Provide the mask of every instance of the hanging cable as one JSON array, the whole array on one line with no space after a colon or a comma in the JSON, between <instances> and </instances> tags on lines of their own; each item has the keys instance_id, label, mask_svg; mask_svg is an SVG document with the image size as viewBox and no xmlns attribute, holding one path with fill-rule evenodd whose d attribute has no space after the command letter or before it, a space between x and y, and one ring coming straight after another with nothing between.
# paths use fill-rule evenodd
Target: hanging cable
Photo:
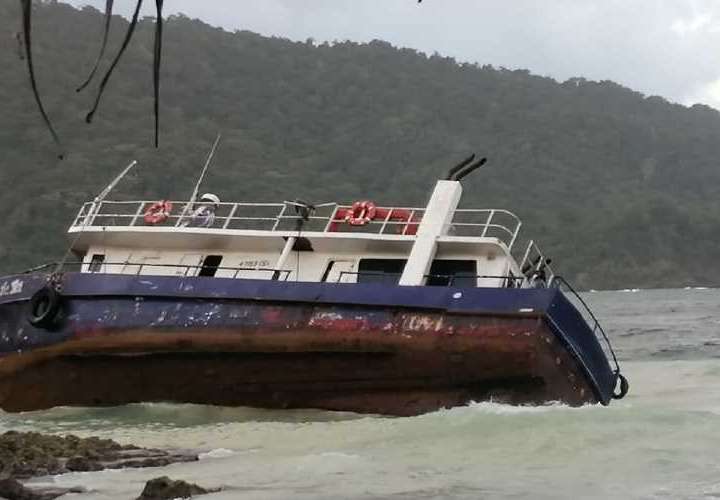
<instances>
[{"instance_id":1,"label":"hanging cable","mask_svg":"<svg viewBox=\"0 0 720 500\"><path fill-rule=\"evenodd\" d=\"M45 110L37 88L32 57L31 42L31 28L32 0L20 0L22 11L23 30L24 40L25 56L27 63L31 85L34 97L45 124L52 136L54 141L59 149L58 158L63 159L64 157L63 148L60 140L53 127Z\"/></svg>"},{"instance_id":2,"label":"hanging cable","mask_svg":"<svg viewBox=\"0 0 720 500\"><path fill-rule=\"evenodd\" d=\"M105 52L110 28L114 0L106 0L105 15L105 20L103 37L99 53L96 60L93 68L86 80L76 89L76 92L80 92L90 83L98 68L101 60Z\"/></svg>"},{"instance_id":3,"label":"hanging cable","mask_svg":"<svg viewBox=\"0 0 720 500\"><path fill-rule=\"evenodd\" d=\"M95 112L97 111L102 95L111 75L122 56L129 43L132 38L138 19L143 0L138 0L136 6L133 16L120 49L107 72L101 82L93 107L86 117L86 122L91 123ZM31 0L21 0L29 2Z\"/></svg>"},{"instance_id":4,"label":"hanging cable","mask_svg":"<svg viewBox=\"0 0 720 500\"><path fill-rule=\"evenodd\" d=\"M162 10L164 0L156 0L156 25L154 45L153 73L154 95L155 141L155 147L158 148L159 138L159 85L161 60L163 27Z\"/></svg>"}]
</instances>

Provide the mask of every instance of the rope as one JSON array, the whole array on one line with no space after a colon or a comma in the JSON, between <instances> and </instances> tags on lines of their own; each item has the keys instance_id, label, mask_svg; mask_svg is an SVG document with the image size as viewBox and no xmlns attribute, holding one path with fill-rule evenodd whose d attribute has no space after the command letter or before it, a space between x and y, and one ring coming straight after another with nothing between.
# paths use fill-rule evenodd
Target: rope
<instances>
[{"instance_id":1,"label":"rope","mask_svg":"<svg viewBox=\"0 0 720 500\"><path fill-rule=\"evenodd\" d=\"M90 83L98 68L101 60L105 52L110 28L114 0L106 0L105 15L105 21L103 37L100 50L92 70L87 78L76 90L76 92L80 92Z\"/></svg>"},{"instance_id":2,"label":"rope","mask_svg":"<svg viewBox=\"0 0 720 500\"><path fill-rule=\"evenodd\" d=\"M102 80L93 107L86 117L86 122L91 123L95 112L97 111L102 95L111 75L126 49L133 35L138 19L143 0L138 0L136 6L134 13L124 39L120 49L112 63ZM21 0L28 2L31 0Z\"/></svg>"},{"instance_id":3,"label":"rope","mask_svg":"<svg viewBox=\"0 0 720 500\"><path fill-rule=\"evenodd\" d=\"M34 70L31 46L31 28L32 0L20 0L21 3L25 51L31 86L35 100L45 124L58 148L59 148L58 158L62 160L64 157L63 148L60 140L52 125L50 120L45 110L38 91Z\"/></svg>"}]
</instances>

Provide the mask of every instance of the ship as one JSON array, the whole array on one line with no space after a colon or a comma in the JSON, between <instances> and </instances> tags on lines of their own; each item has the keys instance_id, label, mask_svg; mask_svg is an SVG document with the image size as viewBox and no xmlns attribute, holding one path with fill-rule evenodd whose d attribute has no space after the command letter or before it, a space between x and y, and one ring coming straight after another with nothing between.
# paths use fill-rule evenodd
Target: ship
<instances>
[{"instance_id":1,"label":"ship","mask_svg":"<svg viewBox=\"0 0 720 500\"><path fill-rule=\"evenodd\" d=\"M82 206L68 229L69 250L63 260L0 278L0 408L12 413L63 406L98 407L144 402L166 402L281 409L307 408L405 417L486 400L523 406L558 402L573 406L609 403L626 395L629 389L607 335L584 299L555 270L536 242L521 233L522 221L509 210L460 208L463 179L486 161L471 155L438 179L425 207L380 206L369 200L315 205L298 200L275 203L225 202L212 192L183 201L159 200L111 201L108 194L135 161L99 195Z\"/></svg>"}]
</instances>

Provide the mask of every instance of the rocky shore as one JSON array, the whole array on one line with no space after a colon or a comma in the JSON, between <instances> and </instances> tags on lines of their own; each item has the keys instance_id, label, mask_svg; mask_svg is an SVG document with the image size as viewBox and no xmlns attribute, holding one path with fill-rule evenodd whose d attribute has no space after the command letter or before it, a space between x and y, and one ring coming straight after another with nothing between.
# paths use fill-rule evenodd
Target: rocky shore
<instances>
[{"instance_id":1,"label":"rocky shore","mask_svg":"<svg viewBox=\"0 0 720 500\"><path fill-rule=\"evenodd\" d=\"M206 489L194 484L188 483L181 480L173 480L165 476L153 479L147 482L145 487L141 494L136 500L161 500L181 498L190 498L196 496L219 491L219 489Z\"/></svg>"},{"instance_id":2,"label":"rocky shore","mask_svg":"<svg viewBox=\"0 0 720 500\"><path fill-rule=\"evenodd\" d=\"M23 485L20 481L34 477L60 474L81 471L95 471L110 469L165 466L173 463L197 461L199 455L189 452L178 452L144 448L131 445L122 445L112 440L94 437L82 438L72 435L61 436L40 434L35 432L22 432L8 431L0 436L0 497L10 500L49 500L68 493L83 492L82 488L61 489L57 488L32 489ZM151 487L150 494L140 498L161 498L153 492L166 490L171 494L181 491L188 494L196 495L212 491L163 477L147 482Z\"/></svg>"}]
</instances>

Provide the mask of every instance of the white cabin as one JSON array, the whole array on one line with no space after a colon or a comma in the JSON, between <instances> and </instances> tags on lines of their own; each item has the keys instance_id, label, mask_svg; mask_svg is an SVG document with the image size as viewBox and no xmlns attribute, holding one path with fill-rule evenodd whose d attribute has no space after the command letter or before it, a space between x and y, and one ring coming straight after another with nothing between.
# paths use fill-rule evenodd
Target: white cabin
<instances>
[{"instance_id":1,"label":"white cabin","mask_svg":"<svg viewBox=\"0 0 720 500\"><path fill-rule=\"evenodd\" d=\"M514 287L540 286L552 280L552 270L532 240L517 258L513 257L521 226L520 219L509 211L497 209L457 209L463 189L459 181L441 180L437 184L426 208L375 207L373 216L349 222L355 213L352 206L331 203L315 207L289 202L270 204L248 203L219 203L215 205L213 223L207 227L195 227L188 222L196 204L172 201L172 210L162 214L161 220L147 222L145 216L156 201L114 202L99 198L83 206L69 230L73 251L81 259L80 272L143 275L198 276L237 279L262 279L313 282L354 283L379 282L411 286Z\"/></svg>"}]
</instances>

